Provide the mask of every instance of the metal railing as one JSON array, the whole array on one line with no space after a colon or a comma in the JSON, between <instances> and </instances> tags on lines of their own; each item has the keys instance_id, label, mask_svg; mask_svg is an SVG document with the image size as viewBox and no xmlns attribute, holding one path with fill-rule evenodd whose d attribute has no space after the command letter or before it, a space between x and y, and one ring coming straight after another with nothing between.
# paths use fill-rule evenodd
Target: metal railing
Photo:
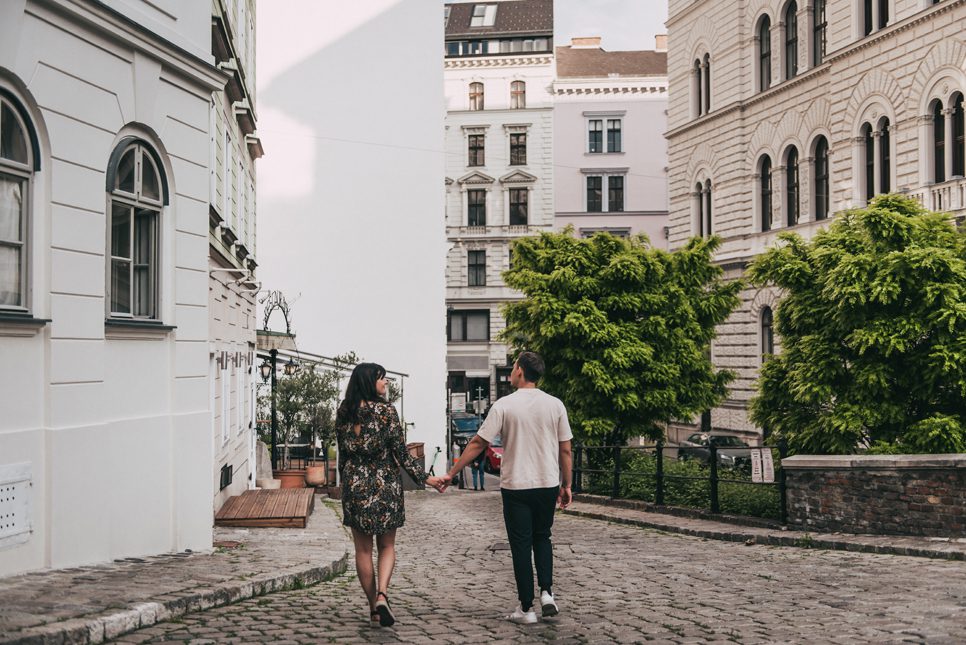
<instances>
[{"instance_id":1,"label":"metal railing","mask_svg":"<svg viewBox=\"0 0 966 645\"><path fill-rule=\"evenodd\" d=\"M606 495L615 499L639 499L660 506L680 506L707 510L714 514L749 515L787 523L787 496L784 470L780 466L780 460L787 455L787 446L783 441L777 448L763 447L720 447L712 443L708 447L690 446L669 446L660 441L652 446L626 446L608 445L598 446L574 445L573 488L575 493L589 492ZM774 482L753 482L751 473L752 459L750 451L774 451ZM673 453L676 459L669 465L667 456Z\"/></svg>"}]
</instances>

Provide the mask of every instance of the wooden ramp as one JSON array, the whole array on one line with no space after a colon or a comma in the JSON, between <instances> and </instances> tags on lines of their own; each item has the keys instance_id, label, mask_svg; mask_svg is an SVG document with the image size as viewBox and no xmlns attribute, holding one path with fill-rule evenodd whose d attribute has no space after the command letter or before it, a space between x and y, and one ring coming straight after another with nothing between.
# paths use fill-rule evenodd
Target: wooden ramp
<instances>
[{"instance_id":1,"label":"wooden ramp","mask_svg":"<svg viewBox=\"0 0 966 645\"><path fill-rule=\"evenodd\" d=\"M249 490L238 496L231 497L217 513L215 519L215 526L249 527L305 528L307 519L314 507L314 488L301 488L295 489Z\"/></svg>"}]
</instances>

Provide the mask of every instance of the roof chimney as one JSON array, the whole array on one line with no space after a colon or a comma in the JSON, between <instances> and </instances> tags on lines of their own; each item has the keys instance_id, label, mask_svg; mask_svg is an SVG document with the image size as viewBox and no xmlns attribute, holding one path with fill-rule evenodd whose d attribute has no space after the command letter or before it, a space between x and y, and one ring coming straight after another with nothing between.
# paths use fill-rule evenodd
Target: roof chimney
<instances>
[{"instance_id":1,"label":"roof chimney","mask_svg":"<svg viewBox=\"0 0 966 645\"><path fill-rule=\"evenodd\" d=\"M667 38L668 38L666 34L659 34L655 36L655 51L660 52L667 52Z\"/></svg>"},{"instance_id":2,"label":"roof chimney","mask_svg":"<svg viewBox=\"0 0 966 645\"><path fill-rule=\"evenodd\" d=\"M573 37L571 45L572 48L595 48L600 49L601 45L601 36L595 36L593 37Z\"/></svg>"}]
</instances>

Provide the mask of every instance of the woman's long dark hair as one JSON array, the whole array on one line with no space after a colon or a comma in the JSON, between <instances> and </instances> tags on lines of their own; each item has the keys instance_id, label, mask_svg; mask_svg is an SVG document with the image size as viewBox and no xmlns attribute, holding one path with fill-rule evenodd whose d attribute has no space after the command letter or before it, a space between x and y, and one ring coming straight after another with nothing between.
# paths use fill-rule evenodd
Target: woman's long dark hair
<instances>
[{"instance_id":1,"label":"woman's long dark hair","mask_svg":"<svg viewBox=\"0 0 966 645\"><path fill-rule=\"evenodd\" d=\"M377 393L375 382L386 376L386 370L380 365L373 363L360 363L353 370L347 386L345 398L340 405L337 412L337 424L355 424L360 422L359 415L360 404L364 401L384 401L383 397Z\"/></svg>"}]
</instances>

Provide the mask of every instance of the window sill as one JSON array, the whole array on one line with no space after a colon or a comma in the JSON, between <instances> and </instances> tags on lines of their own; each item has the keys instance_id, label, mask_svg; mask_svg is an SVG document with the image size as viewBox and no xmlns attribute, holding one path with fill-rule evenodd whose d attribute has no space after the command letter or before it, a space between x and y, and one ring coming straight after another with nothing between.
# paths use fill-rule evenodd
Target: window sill
<instances>
[{"instance_id":1,"label":"window sill","mask_svg":"<svg viewBox=\"0 0 966 645\"><path fill-rule=\"evenodd\" d=\"M51 322L49 319L41 319L35 318L28 313L0 312L0 336L7 337L31 337L37 335L41 329Z\"/></svg>"},{"instance_id":2,"label":"window sill","mask_svg":"<svg viewBox=\"0 0 966 645\"><path fill-rule=\"evenodd\" d=\"M626 154L626 151L603 152L588 152L583 153L585 157L597 157L618 156L622 156Z\"/></svg>"},{"instance_id":3,"label":"window sill","mask_svg":"<svg viewBox=\"0 0 966 645\"><path fill-rule=\"evenodd\" d=\"M120 340L161 340L167 337L171 331L175 330L176 326L165 325L158 321L108 318L105 322L105 338Z\"/></svg>"}]
</instances>

